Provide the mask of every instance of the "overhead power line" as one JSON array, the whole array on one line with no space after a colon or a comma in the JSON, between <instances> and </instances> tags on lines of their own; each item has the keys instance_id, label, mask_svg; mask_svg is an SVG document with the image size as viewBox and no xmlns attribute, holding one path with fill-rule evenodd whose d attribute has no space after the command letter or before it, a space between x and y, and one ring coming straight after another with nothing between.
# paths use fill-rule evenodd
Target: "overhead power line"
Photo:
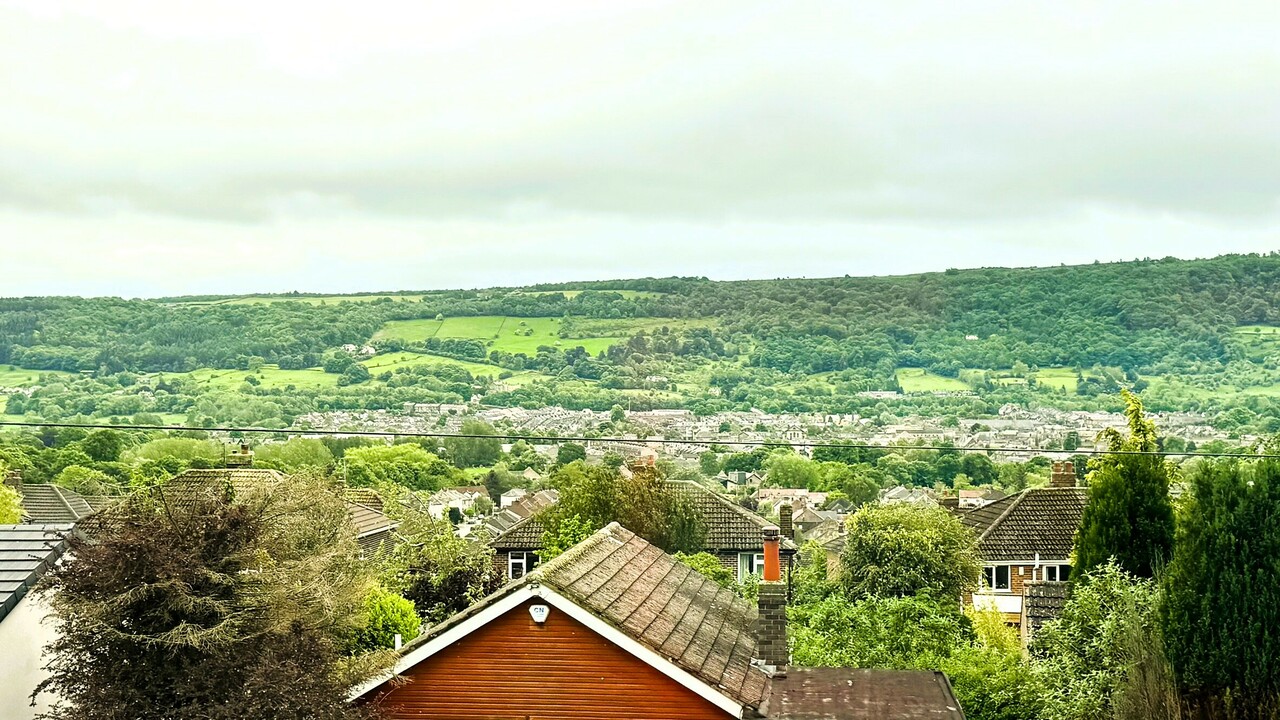
<instances>
[{"instance_id":1,"label":"overhead power line","mask_svg":"<svg viewBox=\"0 0 1280 720\"><path fill-rule=\"evenodd\" d=\"M12 421L0 421L1 427L100 429L147 431L210 432L253 434L317 435L390 438L415 437L446 439L491 439L520 440L551 443L570 442L606 442L645 444L651 441L635 438L534 435L523 435L507 433L481 434L411 431L281 429L246 427L195 427L179 425L120 425L97 423L71 423ZM888 445L869 443L841 442L662 439L663 444L742 446L779 446L881 450L923 450L1002 453L1030 453L1064 455L1131 455L1136 456L1261 458L1280 459L1280 454L1258 453L1192 452L1078 449L1069 451L1060 449L988 446L918 445Z\"/></svg>"}]
</instances>

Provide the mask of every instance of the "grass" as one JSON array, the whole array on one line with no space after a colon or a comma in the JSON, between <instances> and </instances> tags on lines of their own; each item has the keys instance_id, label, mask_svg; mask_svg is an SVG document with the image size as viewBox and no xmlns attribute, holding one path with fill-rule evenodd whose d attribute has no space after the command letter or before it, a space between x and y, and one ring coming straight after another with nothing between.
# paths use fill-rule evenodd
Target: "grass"
<instances>
[{"instance_id":1,"label":"grass","mask_svg":"<svg viewBox=\"0 0 1280 720\"><path fill-rule=\"evenodd\" d=\"M0 387L26 387L38 384L40 375L50 375L60 377L71 377L77 374L63 371L39 370L24 369L2 364L0 368Z\"/></svg>"},{"instance_id":2,"label":"grass","mask_svg":"<svg viewBox=\"0 0 1280 720\"><path fill-rule=\"evenodd\" d=\"M901 368L896 371L897 380L904 393L967 391L971 389L967 384L957 379L940 376L921 368Z\"/></svg>"},{"instance_id":3,"label":"grass","mask_svg":"<svg viewBox=\"0 0 1280 720\"><path fill-rule=\"evenodd\" d=\"M236 390L250 374L258 377L261 387L272 389L282 389L288 386L330 388L337 386L338 375L324 372L319 368L296 370L282 370L274 365L265 365L260 371L234 370L203 368L187 373L163 373L167 377L180 377L187 378L209 390Z\"/></svg>"},{"instance_id":4,"label":"grass","mask_svg":"<svg viewBox=\"0 0 1280 720\"><path fill-rule=\"evenodd\" d=\"M374 335L374 339L395 338L411 342L421 342L433 337L444 339L473 339L483 341L487 349L535 356L539 346L552 346L565 350L582 345L593 356L617 343L625 341L631 334L615 328L615 334L593 336L588 332L573 331L574 335L587 335L583 337L559 338L562 320L558 318L521 318L497 316L477 316L472 317L452 317L441 320L428 319L389 321Z\"/></svg>"},{"instance_id":5,"label":"grass","mask_svg":"<svg viewBox=\"0 0 1280 720\"><path fill-rule=\"evenodd\" d=\"M405 352L398 352L378 355L361 363L375 376L387 371L394 371L397 367L434 366L451 365L463 368L475 376L482 376L486 375L496 377L503 369L493 365L463 361L434 355Z\"/></svg>"},{"instance_id":6,"label":"grass","mask_svg":"<svg viewBox=\"0 0 1280 720\"><path fill-rule=\"evenodd\" d=\"M209 300L180 301L172 303L178 305L239 305L270 304L286 302L299 302L314 305L342 302L372 302L388 297L394 302L420 302L428 294L354 294L346 295L290 296L286 295L250 295Z\"/></svg>"}]
</instances>

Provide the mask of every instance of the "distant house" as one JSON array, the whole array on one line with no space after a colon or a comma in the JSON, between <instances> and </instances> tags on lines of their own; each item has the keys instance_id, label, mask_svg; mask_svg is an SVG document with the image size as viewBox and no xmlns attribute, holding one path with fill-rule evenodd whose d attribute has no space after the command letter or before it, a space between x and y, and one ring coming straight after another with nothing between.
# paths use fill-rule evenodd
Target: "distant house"
<instances>
[{"instance_id":1,"label":"distant house","mask_svg":"<svg viewBox=\"0 0 1280 720\"><path fill-rule=\"evenodd\" d=\"M1053 487L1028 489L963 514L959 519L978 536L979 554L984 563L983 587L969 599L973 604L998 609L1010 624L1020 625L1022 621L1024 587L1028 582L1069 580L1071 575L1071 555L1087 498L1087 489L1074 486L1075 480L1071 462L1054 464Z\"/></svg>"},{"instance_id":2,"label":"distant house","mask_svg":"<svg viewBox=\"0 0 1280 720\"><path fill-rule=\"evenodd\" d=\"M756 607L614 523L537 569L427 631L400 650L394 669L355 688L349 697L358 704L374 704L391 719L560 718L714 720L755 717L782 720L963 720L963 714L946 677L938 672L791 667L786 638L786 585L781 580L776 528L755 548L768 557L770 581L762 582Z\"/></svg>"},{"instance_id":3,"label":"distant house","mask_svg":"<svg viewBox=\"0 0 1280 720\"><path fill-rule=\"evenodd\" d=\"M520 474L526 481L535 482L542 480L542 474L532 467L528 467Z\"/></svg>"},{"instance_id":4,"label":"distant house","mask_svg":"<svg viewBox=\"0 0 1280 720\"><path fill-rule=\"evenodd\" d=\"M30 593L39 580L67 550L66 536L73 530L71 524L49 525L26 524L22 525L0 525L0 649L0 664L3 680L0 684L0 705L7 720L28 720L50 710L53 698L46 693L36 697L36 706L32 708L30 695L46 675L43 670L42 653L44 646L56 639L54 628L45 621L50 611L43 599Z\"/></svg>"},{"instance_id":5,"label":"distant house","mask_svg":"<svg viewBox=\"0 0 1280 720\"><path fill-rule=\"evenodd\" d=\"M723 471L717 475L715 479L730 492L732 492L741 488L758 487L763 480L764 476L756 472L738 471Z\"/></svg>"},{"instance_id":6,"label":"distant house","mask_svg":"<svg viewBox=\"0 0 1280 720\"><path fill-rule=\"evenodd\" d=\"M937 500L931 491L923 488L909 488L902 485L880 492L880 502L884 504L903 503L932 506L938 504Z\"/></svg>"},{"instance_id":7,"label":"distant house","mask_svg":"<svg viewBox=\"0 0 1280 720\"><path fill-rule=\"evenodd\" d=\"M501 494L500 499L500 509L505 509L520 499L529 494L529 491L523 488L514 488Z\"/></svg>"},{"instance_id":8,"label":"distant house","mask_svg":"<svg viewBox=\"0 0 1280 720\"><path fill-rule=\"evenodd\" d=\"M762 503L767 502L776 506L782 503L789 503L796 507L820 507L826 500L829 493L809 490L802 488L780 488L772 487L758 489L754 496L756 500Z\"/></svg>"},{"instance_id":9,"label":"distant house","mask_svg":"<svg viewBox=\"0 0 1280 720\"><path fill-rule=\"evenodd\" d=\"M684 494L700 512L707 526L707 536L702 550L716 556L724 566L735 572L740 581L749 575L759 574L764 560L758 548L761 529L770 525L767 520L739 506L726 497L693 483L674 481L667 481L663 485L671 492ZM494 560L496 568L509 579L517 579L537 565L545 529L535 516L530 516L502 532L489 542L495 553ZM783 538L783 555L788 559L794 554L796 547L792 540Z\"/></svg>"},{"instance_id":10,"label":"distant house","mask_svg":"<svg viewBox=\"0 0 1280 720\"><path fill-rule=\"evenodd\" d=\"M450 509L456 510L460 513L465 514L473 510L478 501L489 498L487 489L482 486L461 487L447 488L432 494L428 500L428 512L431 517L438 519L448 518Z\"/></svg>"}]
</instances>

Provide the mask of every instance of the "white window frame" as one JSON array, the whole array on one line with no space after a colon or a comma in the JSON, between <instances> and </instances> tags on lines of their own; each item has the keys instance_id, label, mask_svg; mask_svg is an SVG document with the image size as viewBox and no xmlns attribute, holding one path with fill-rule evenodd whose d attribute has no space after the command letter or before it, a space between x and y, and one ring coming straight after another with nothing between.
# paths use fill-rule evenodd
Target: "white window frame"
<instances>
[{"instance_id":1,"label":"white window frame","mask_svg":"<svg viewBox=\"0 0 1280 720\"><path fill-rule=\"evenodd\" d=\"M740 552L738 555L738 582L744 581L746 577L753 574L762 575L764 563L764 556L763 552L756 553L748 552Z\"/></svg>"},{"instance_id":2,"label":"white window frame","mask_svg":"<svg viewBox=\"0 0 1280 720\"><path fill-rule=\"evenodd\" d=\"M1049 581L1064 581L1070 578L1071 566L1068 564L1050 564L1043 567L1041 578L1044 580ZM1049 574L1052 569L1054 577L1050 577Z\"/></svg>"},{"instance_id":3,"label":"white window frame","mask_svg":"<svg viewBox=\"0 0 1280 720\"><path fill-rule=\"evenodd\" d=\"M508 554L508 567L507 576L508 580L515 580L527 574L531 568L529 562L529 553L525 551L513 551ZM521 569L519 575L514 575L514 569L518 564Z\"/></svg>"},{"instance_id":4,"label":"white window frame","mask_svg":"<svg viewBox=\"0 0 1280 720\"><path fill-rule=\"evenodd\" d=\"M1008 565L988 565L983 568L982 580L988 592L1007 593L1012 592L1011 588L1012 582L1012 566ZM999 587L999 573L1002 568L1005 574L1005 580L1004 587Z\"/></svg>"}]
</instances>

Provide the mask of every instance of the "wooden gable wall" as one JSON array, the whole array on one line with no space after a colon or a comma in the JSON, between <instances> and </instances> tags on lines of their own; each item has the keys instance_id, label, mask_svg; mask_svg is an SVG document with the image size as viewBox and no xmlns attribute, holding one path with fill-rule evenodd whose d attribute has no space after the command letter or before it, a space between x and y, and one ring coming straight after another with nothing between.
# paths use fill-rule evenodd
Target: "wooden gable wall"
<instances>
[{"instance_id":1,"label":"wooden gable wall","mask_svg":"<svg viewBox=\"0 0 1280 720\"><path fill-rule=\"evenodd\" d=\"M552 606L545 624L534 623L529 612L530 601L511 610L406 671L407 684L381 691L374 699L395 719L469 718L531 720L586 718L627 718L635 720L725 720L730 715Z\"/></svg>"}]
</instances>

